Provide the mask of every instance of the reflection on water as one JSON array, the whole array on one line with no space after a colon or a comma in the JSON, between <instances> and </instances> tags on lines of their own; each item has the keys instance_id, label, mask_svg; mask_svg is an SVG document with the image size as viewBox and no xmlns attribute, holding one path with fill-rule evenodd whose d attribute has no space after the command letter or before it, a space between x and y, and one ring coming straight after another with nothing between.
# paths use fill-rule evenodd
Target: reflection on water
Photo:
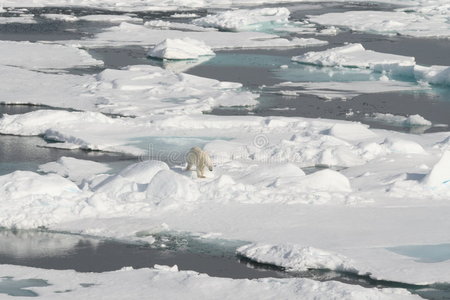
<instances>
[{"instance_id":1,"label":"reflection on water","mask_svg":"<svg viewBox=\"0 0 450 300\"><path fill-rule=\"evenodd\" d=\"M11 256L18 260L27 259L38 258L61 255L66 255L78 247L83 247L87 246L94 249L98 246L99 241L92 239L84 239L74 235L56 234L50 234L46 232L38 231L20 231L0 230L0 256Z\"/></svg>"},{"instance_id":2,"label":"reflection on water","mask_svg":"<svg viewBox=\"0 0 450 300\"><path fill-rule=\"evenodd\" d=\"M102 240L74 235L36 231L0 231L0 264L8 264L59 270L71 269L81 272L101 272L118 270L126 266L131 266L135 268L152 268L155 264L164 265L178 265L180 270L192 270L214 276L237 278L285 277L290 276L283 272L262 268L251 268L239 262L235 255L236 247L242 245L242 242L235 242L220 241L208 243L200 239L182 235L160 234L155 236L155 241L154 245L134 244L127 244L111 240Z\"/></svg>"}]
</instances>

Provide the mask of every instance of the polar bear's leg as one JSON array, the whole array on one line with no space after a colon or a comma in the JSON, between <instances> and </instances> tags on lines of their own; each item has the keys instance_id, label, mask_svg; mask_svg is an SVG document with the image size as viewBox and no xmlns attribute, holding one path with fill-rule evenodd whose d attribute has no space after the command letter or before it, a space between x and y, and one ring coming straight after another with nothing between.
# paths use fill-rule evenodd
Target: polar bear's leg
<instances>
[{"instance_id":1,"label":"polar bear's leg","mask_svg":"<svg viewBox=\"0 0 450 300\"><path fill-rule=\"evenodd\" d=\"M197 173L197 177L200 178L207 178L204 175L204 166L197 165L196 171Z\"/></svg>"},{"instance_id":2,"label":"polar bear's leg","mask_svg":"<svg viewBox=\"0 0 450 300\"><path fill-rule=\"evenodd\" d=\"M192 167L192 164L189 162L188 162L186 167L186 171L190 171Z\"/></svg>"}]
</instances>

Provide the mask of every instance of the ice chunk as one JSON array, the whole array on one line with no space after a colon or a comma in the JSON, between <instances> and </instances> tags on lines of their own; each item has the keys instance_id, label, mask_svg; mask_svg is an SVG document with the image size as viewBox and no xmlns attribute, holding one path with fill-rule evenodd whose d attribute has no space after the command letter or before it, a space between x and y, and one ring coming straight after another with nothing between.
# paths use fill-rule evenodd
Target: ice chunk
<instances>
[{"instance_id":1,"label":"ice chunk","mask_svg":"<svg viewBox=\"0 0 450 300\"><path fill-rule=\"evenodd\" d=\"M137 23L141 23L144 21L140 18L133 17L126 15L111 15L104 14L100 15L88 15L79 17L79 20L87 21L92 22L98 22L117 23L126 22Z\"/></svg>"},{"instance_id":2,"label":"ice chunk","mask_svg":"<svg viewBox=\"0 0 450 300\"><path fill-rule=\"evenodd\" d=\"M162 42L158 44L148 52L148 56L153 57L164 59L195 59L201 56L210 56L215 54L204 42L188 38L183 39L167 39Z\"/></svg>"},{"instance_id":3,"label":"ice chunk","mask_svg":"<svg viewBox=\"0 0 450 300\"><path fill-rule=\"evenodd\" d=\"M383 122L396 125L412 127L413 126L430 126L433 124L432 123L421 116L417 114L413 115L410 115L406 117L405 116L395 115L388 113L374 113L372 119L374 120Z\"/></svg>"},{"instance_id":4,"label":"ice chunk","mask_svg":"<svg viewBox=\"0 0 450 300\"><path fill-rule=\"evenodd\" d=\"M317 52L308 52L302 55L292 57L292 60L302 63L323 66L348 67L366 68L381 73L386 73L413 79L437 85L450 85L450 67L446 66L426 66L416 65L414 57L410 57L378 52L370 50L366 50L361 44L350 44L345 46L339 47ZM381 78L386 83L387 76Z\"/></svg>"},{"instance_id":5,"label":"ice chunk","mask_svg":"<svg viewBox=\"0 0 450 300\"><path fill-rule=\"evenodd\" d=\"M279 244L275 245L265 244L248 244L237 249L238 254L260 263L268 264L278 266L286 269L289 271L306 271L310 269L324 269L357 273L357 272L351 260L342 255L311 247L303 247L298 245L288 244Z\"/></svg>"},{"instance_id":6,"label":"ice chunk","mask_svg":"<svg viewBox=\"0 0 450 300\"><path fill-rule=\"evenodd\" d=\"M278 26L282 23L288 22L290 12L287 8L281 7L275 8L247 9L230 10L214 15L209 15L205 17L193 20L193 23L200 26L220 28L220 30L237 31L243 31L260 30L264 27L269 26L266 24L272 24L272 26Z\"/></svg>"},{"instance_id":7,"label":"ice chunk","mask_svg":"<svg viewBox=\"0 0 450 300\"><path fill-rule=\"evenodd\" d=\"M435 187L439 187L445 184L448 188L450 185L450 151L445 151L440 159L433 167L429 174L423 179L423 183L428 186Z\"/></svg>"},{"instance_id":8,"label":"ice chunk","mask_svg":"<svg viewBox=\"0 0 450 300\"><path fill-rule=\"evenodd\" d=\"M309 52L299 56L292 57L292 60L298 62L318 65L323 66L342 66L349 67L370 68L372 69L380 65L393 68L397 66L402 67L415 65L415 59L416 58L385 53L381 53L370 50L366 50L360 43L356 44L349 44L345 46L330 49L318 52Z\"/></svg>"},{"instance_id":9,"label":"ice chunk","mask_svg":"<svg viewBox=\"0 0 450 300\"><path fill-rule=\"evenodd\" d=\"M43 17L47 19L60 21L71 22L75 22L79 20L79 19L77 16L64 14L40 14L40 17Z\"/></svg>"},{"instance_id":10,"label":"ice chunk","mask_svg":"<svg viewBox=\"0 0 450 300\"><path fill-rule=\"evenodd\" d=\"M415 154L421 154L426 153L423 147L419 144L413 141L400 139L391 138L387 138L384 142L383 145L384 145L391 151L396 153Z\"/></svg>"}]
</instances>

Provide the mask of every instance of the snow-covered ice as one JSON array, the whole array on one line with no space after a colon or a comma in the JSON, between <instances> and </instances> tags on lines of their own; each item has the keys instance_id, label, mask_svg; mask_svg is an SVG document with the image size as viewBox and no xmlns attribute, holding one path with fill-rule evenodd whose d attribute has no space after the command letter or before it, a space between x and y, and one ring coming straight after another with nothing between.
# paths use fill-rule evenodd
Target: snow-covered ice
<instances>
[{"instance_id":1,"label":"snow-covered ice","mask_svg":"<svg viewBox=\"0 0 450 300\"><path fill-rule=\"evenodd\" d=\"M403 9L406 11L350 11L339 13L329 13L317 16L310 16L309 21L325 25L331 25L349 28L356 31L392 35L397 35L397 34L416 37L439 38L446 38L450 37L450 25L447 20L450 14L450 9L448 4L436 2L436 4L423 7L410 7Z\"/></svg>"},{"instance_id":2,"label":"snow-covered ice","mask_svg":"<svg viewBox=\"0 0 450 300\"><path fill-rule=\"evenodd\" d=\"M208 56L215 55L213 51L203 42L188 38L182 39L167 39L160 43L156 45L148 52L148 56L153 57L164 59L172 59L176 60L189 59L195 59L201 56Z\"/></svg>"},{"instance_id":3,"label":"snow-covered ice","mask_svg":"<svg viewBox=\"0 0 450 300\"><path fill-rule=\"evenodd\" d=\"M180 144L180 138L209 138L204 147L211 155L215 164L214 173L201 180L177 167L170 169L161 162L142 162L115 175L104 174L88 178L83 192L68 179L57 177L61 182L51 195L41 195L48 177L31 172L17 172L2 177L3 182L34 182L42 189L23 191L18 195L9 191L2 214L1 225L28 228L47 226L55 229L109 236L129 236L135 238L134 233L166 223L173 230L193 232L220 232L225 238L275 244L288 242L343 255L355 262L354 267L364 274L369 272L376 278L416 283L448 281L447 262L436 263L432 272L431 266L379 248L424 243L435 244L448 242L445 232L432 229L448 227L448 184L443 184L438 188L430 188L425 177L446 179L446 159L439 160L445 150L444 144L449 133L435 133L421 136L371 129L361 124L341 121L275 117L191 115L168 116L151 116L132 119L124 118L113 118L90 112L38 111L22 115L4 116L0 121L1 133L28 135L42 134L46 137L88 149L133 153L142 157L151 147L158 152L158 143L149 137L162 137L180 155L191 146ZM323 165L348 168L342 171L324 170L305 175L300 167ZM371 257L383 256L387 259L369 263ZM254 220L264 220L266 230L261 230L261 223ZM312 228L306 224L317 224Z\"/></svg>"},{"instance_id":4,"label":"snow-covered ice","mask_svg":"<svg viewBox=\"0 0 450 300\"><path fill-rule=\"evenodd\" d=\"M19 67L32 70L41 70L64 69L79 67L84 67L99 66L104 65L102 61L95 59L86 51L78 48L74 46L56 45L40 43L5 41L0 41L0 65Z\"/></svg>"},{"instance_id":5,"label":"snow-covered ice","mask_svg":"<svg viewBox=\"0 0 450 300\"><path fill-rule=\"evenodd\" d=\"M344 300L357 299L366 300L393 299L422 299L402 289L380 289L374 288L368 289L358 286L350 285L334 281L326 282L321 282L308 279L277 279L271 278L251 280L244 279L236 280L225 278L212 277L191 271L178 271L177 266L166 266L156 265L152 268L134 269L130 267L125 267L118 271L99 273L81 273L71 270L57 271L7 265L1 265L0 277L4 278L8 276L15 280L26 280L30 278L45 280L49 285L34 287L26 287L39 295L35 299L91 299L105 297L109 299L134 299L145 298L149 296L159 299L270 299L278 298L291 299L300 297L304 299ZM17 297L2 295L3 299L17 299Z\"/></svg>"},{"instance_id":6,"label":"snow-covered ice","mask_svg":"<svg viewBox=\"0 0 450 300\"><path fill-rule=\"evenodd\" d=\"M118 70L114 69L106 69L95 75L47 74L18 68L0 65L0 85L2 89L2 103L26 103L47 105L57 107L70 108L131 116L141 116L157 114L176 114L199 113L217 106L248 106L255 105L258 95L241 89L242 85L238 83L225 82L181 73L177 73L148 65L133 66ZM27 86L23 86L23 82L28 82Z\"/></svg>"},{"instance_id":7,"label":"snow-covered ice","mask_svg":"<svg viewBox=\"0 0 450 300\"><path fill-rule=\"evenodd\" d=\"M38 171L45 173L55 173L63 177L65 177L73 181L78 184L82 183L83 179L88 179L92 176L99 174L107 172L112 169L104 164L95 162L88 160L83 160L77 159L70 157L62 157L55 162L50 162L39 166Z\"/></svg>"},{"instance_id":8,"label":"snow-covered ice","mask_svg":"<svg viewBox=\"0 0 450 300\"><path fill-rule=\"evenodd\" d=\"M427 89L427 87L421 86L411 83L392 80L387 81L377 81L327 82L285 82L269 87L277 90L273 92L288 96L295 96L301 94L307 94L314 95L327 100L336 99L349 100L361 94L376 93L401 91L422 90Z\"/></svg>"},{"instance_id":9,"label":"snow-covered ice","mask_svg":"<svg viewBox=\"0 0 450 300\"><path fill-rule=\"evenodd\" d=\"M87 47L117 46L130 45L134 45L151 46L159 43L166 39L174 39L189 38L202 41L214 50L223 49L237 49L242 48L246 49L259 48L301 47L325 45L328 42L312 38L291 38L293 39L282 38L277 35L259 32L243 32L197 31L167 30L156 29L145 25L132 24L124 22L119 25L108 28L97 34L92 38L79 41L76 41ZM192 29L192 26L186 25L188 29Z\"/></svg>"}]
</instances>

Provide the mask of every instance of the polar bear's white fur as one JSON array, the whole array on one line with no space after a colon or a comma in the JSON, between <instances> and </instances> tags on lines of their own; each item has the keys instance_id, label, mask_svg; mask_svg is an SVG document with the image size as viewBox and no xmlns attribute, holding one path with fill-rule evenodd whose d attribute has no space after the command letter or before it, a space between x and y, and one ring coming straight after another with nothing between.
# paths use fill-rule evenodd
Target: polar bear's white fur
<instances>
[{"instance_id":1,"label":"polar bear's white fur","mask_svg":"<svg viewBox=\"0 0 450 300\"><path fill-rule=\"evenodd\" d=\"M213 169L212 162L210 157L207 152L203 151L201 148L197 147L192 147L186 156L187 167L186 168L187 171L191 170L191 169L194 164L196 167L197 178L205 178L204 174L204 170L206 166L211 172Z\"/></svg>"}]
</instances>

